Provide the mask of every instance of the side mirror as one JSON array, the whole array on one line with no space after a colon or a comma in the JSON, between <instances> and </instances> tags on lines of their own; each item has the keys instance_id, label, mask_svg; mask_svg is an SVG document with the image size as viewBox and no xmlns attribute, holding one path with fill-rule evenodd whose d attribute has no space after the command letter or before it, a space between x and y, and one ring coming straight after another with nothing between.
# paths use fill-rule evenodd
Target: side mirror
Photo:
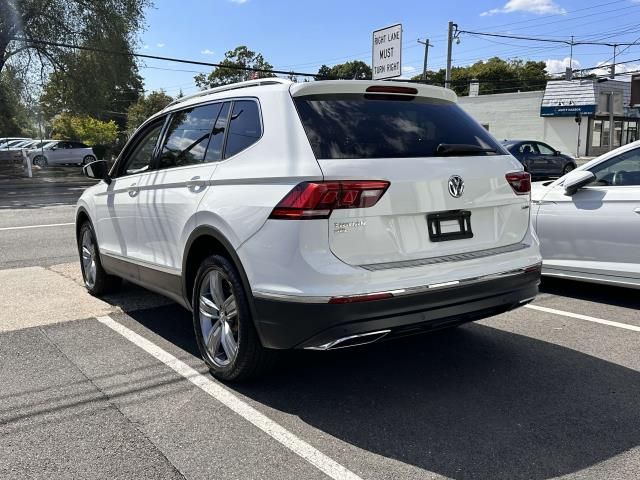
<instances>
[{"instance_id":1,"label":"side mirror","mask_svg":"<svg viewBox=\"0 0 640 480\"><path fill-rule=\"evenodd\" d=\"M554 154L555 156L559 156L561 153L560 151L556 150L555 149Z\"/></svg>"},{"instance_id":2,"label":"side mirror","mask_svg":"<svg viewBox=\"0 0 640 480\"><path fill-rule=\"evenodd\" d=\"M100 180L104 180L107 184L111 184L111 179L108 172L108 165L106 161L102 160L99 160L89 163L83 167L84 174L89 178Z\"/></svg>"},{"instance_id":3,"label":"side mirror","mask_svg":"<svg viewBox=\"0 0 640 480\"><path fill-rule=\"evenodd\" d=\"M53 150L57 150L57 145L56 147L55 145L51 147L52 152Z\"/></svg>"},{"instance_id":4,"label":"side mirror","mask_svg":"<svg viewBox=\"0 0 640 480\"><path fill-rule=\"evenodd\" d=\"M590 171L586 170L574 170L566 175L564 181L563 185L565 190L565 194L570 196L577 192L581 188L585 186L595 180L596 178L595 174Z\"/></svg>"}]
</instances>

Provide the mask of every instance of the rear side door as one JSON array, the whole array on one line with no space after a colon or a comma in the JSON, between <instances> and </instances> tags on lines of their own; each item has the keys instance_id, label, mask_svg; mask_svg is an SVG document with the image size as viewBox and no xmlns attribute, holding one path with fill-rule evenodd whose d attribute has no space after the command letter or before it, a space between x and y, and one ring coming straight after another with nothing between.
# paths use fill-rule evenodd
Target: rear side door
<instances>
[{"instance_id":1,"label":"rear side door","mask_svg":"<svg viewBox=\"0 0 640 480\"><path fill-rule=\"evenodd\" d=\"M561 185L554 187L543 199L538 210L536 228L541 241L541 248L546 268L568 270L578 272L608 274L640 278L640 249L638 245L640 237L640 148L618 155L589 169L596 175L596 181L571 196L566 196Z\"/></svg>"},{"instance_id":2,"label":"rear side door","mask_svg":"<svg viewBox=\"0 0 640 480\"><path fill-rule=\"evenodd\" d=\"M217 164L222 158L224 142L231 102L218 102L193 107L173 112L167 122L167 128L162 140L152 173L146 179L146 183L141 185L138 208L138 233L140 241L139 259L152 268L160 268L178 275L182 267L182 259L184 240L183 233L192 230L188 225L195 222L195 213L202 198L210 187L210 181ZM141 269L141 275L154 273ZM153 283L155 279L149 278L149 283Z\"/></svg>"},{"instance_id":3,"label":"rear side door","mask_svg":"<svg viewBox=\"0 0 640 480\"><path fill-rule=\"evenodd\" d=\"M537 154L537 150L535 147L533 142L524 142L517 145L514 149L516 152L516 156L521 162L524 166L526 170L533 174L535 169L535 161Z\"/></svg>"}]
</instances>

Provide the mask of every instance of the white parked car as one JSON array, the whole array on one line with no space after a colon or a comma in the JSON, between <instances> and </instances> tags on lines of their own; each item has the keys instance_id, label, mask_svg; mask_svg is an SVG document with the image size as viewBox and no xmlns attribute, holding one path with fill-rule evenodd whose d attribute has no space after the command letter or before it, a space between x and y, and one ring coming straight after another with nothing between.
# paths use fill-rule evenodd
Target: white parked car
<instances>
[{"instance_id":1,"label":"white parked car","mask_svg":"<svg viewBox=\"0 0 640 480\"><path fill-rule=\"evenodd\" d=\"M29 148L39 142L36 140L27 139L29 140L18 140L10 141L4 145L6 146L0 148L0 160L3 164L19 162L22 158L22 151Z\"/></svg>"},{"instance_id":2,"label":"white parked car","mask_svg":"<svg viewBox=\"0 0 640 480\"><path fill-rule=\"evenodd\" d=\"M535 227L540 240L543 259L543 274L556 277L563 277L592 282L640 288L640 140L604 154L555 181L535 183L532 196Z\"/></svg>"},{"instance_id":3,"label":"white parked car","mask_svg":"<svg viewBox=\"0 0 640 480\"><path fill-rule=\"evenodd\" d=\"M276 78L220 87L176 101L144 123L132 137L109 172L103 160L85 166L87 175L104 180L84 192L77 205L77 237L84 281L91 294L101 295L124 278L170 297L192 311L196 338L203 357L216 377L233 381L254 375L267 366L278 349L300 348L326 350L373 342L378 339L448 327L510 310L531 301L537 295L541 260L537 238L530 227L530 177L490 134L457 106L455 93L438 87L374 81L327 81L296 84Z\"/></svg>"},{"instance_id":4,"label":"white parked car","mask_svg":"<svg viewBox=\"0 0 640 480\"><path fill-rule=\"evenodd\" d=\"M91 147L79 142L67 141L56 141L50 143L39 149L29 152L28 156L34 165L40 166L73 164L74 165L85 165L96 160L95 155Z\"/></svg>"},{"instance_id":5,"label":"white parked car","mask_svg":"<svg viewBox=\"0 0 640 480\"><path fill-rule=\"evenodd\" d=\"M14 144L23 141L31 140L30 138L22 137L1 137L0 140L0 149L8 147L11 142L12 146Z\"/></svg>"}]
</instances>

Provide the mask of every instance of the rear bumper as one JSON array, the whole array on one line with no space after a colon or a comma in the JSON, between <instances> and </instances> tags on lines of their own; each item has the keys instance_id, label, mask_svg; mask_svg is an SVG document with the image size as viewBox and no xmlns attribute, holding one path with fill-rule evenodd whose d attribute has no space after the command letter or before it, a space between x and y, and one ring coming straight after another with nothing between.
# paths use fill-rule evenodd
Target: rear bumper
<instances>
[{"instance_id":1,"label":"rear bumper","mask_svg":"<svg viewBox=\"0 0 640 480\"><path fill-rule=\"evenodd\" d=\"M532 300L538 292L541 272L540 264L529 267L492 275L464 280L455 285L445 286L426 286L395 293L393 298L355 303L334 304L314 302L312 298L295 299L255 297L254 302L258 332L265 347L278 349L301 348L316 348L341 338L390 329L388 336L397 336L435 329L481 319L516 308Z\"/></svg>"}]
</instances>

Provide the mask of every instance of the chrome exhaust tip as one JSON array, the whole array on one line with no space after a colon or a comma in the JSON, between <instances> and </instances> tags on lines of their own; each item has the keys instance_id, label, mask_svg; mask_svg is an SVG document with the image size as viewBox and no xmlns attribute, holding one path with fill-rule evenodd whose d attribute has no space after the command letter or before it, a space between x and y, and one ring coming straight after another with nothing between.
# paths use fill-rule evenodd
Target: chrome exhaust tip
<instances>
[{"instance_id":1,"label":"chrome exhaust tip","mask_svg":"<svg viewBox=\"0 0 640 480\"><path fill-rule=\"evenodd\" d=\"M322 351L340 349L364 345L376 342L392 331L388 329L372 332L371 332L343 337L321 345L316 346L304 347L308 350L318 350Z\"/></svg>"}]
</instances>

